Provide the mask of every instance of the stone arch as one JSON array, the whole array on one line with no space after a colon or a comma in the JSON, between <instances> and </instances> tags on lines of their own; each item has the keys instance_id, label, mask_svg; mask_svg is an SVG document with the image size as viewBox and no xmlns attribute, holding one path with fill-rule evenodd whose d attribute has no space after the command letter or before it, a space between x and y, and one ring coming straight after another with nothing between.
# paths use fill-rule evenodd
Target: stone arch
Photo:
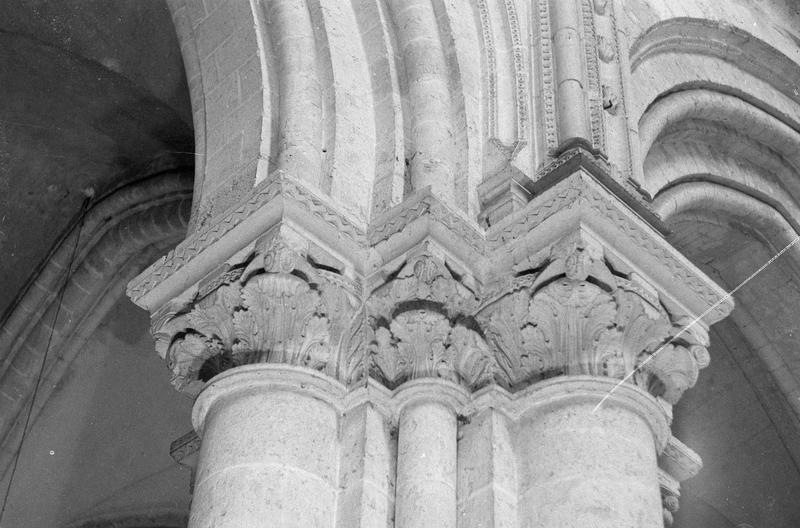
<instances>
[{"instance_id":1,"label":"stone arch","mask_svg":"<svg viewBox=\"0 0 800 528\"><path fill-rule=\"evenodd\" d=\"M740 134L758 138L759 142L770 145L772 149L779 152L794 166L800 166L800 156L795 147L800 137L796 127L779 119L772 108L762 108L739 97L715 90L699 88L684 90L664 95L652 103L639 121L639 134L642 153L648 154L659 137L679 122L691 119L714 122Z\"/></svg>"},{"instance_id":2,"label":"stone arch","mask_svg":"<svg viewBox=\"0 0 800 528\"><path fill-rule=\"evenodd\" d=\"M719 344L722 362L718 371L712 358L711 372L703 383L703 395L707 396L731 368L726 363L740 366L742 379L749 386L736 388L773 423L779 424L776 437L786 450L787 461L800 462L800 451L797 447L797 428L800 423L800 388L796 366L796 326L791 317L780 316L781 311L792 312L791 307L800 303L800 290L796 287L800 276L800 249L796 245L736 293L736 307L727 320L716 328L712 341ZM653 201L654 209L673 231L668 238L695 263L730 291L750 276L798 236L798 230L788 216L747 189L736 188L720 174L687 174L661 191ZM688 424L698 421L684 408L676 409L676 432L681 433ZM721 478L720 468L713 463L703 478ZM719 404L709 403L719 413L727 412ZM697 402L691 396L682 404L691 406ZM708 439L710 443L721 441Z\"/></svg>"},{"instance_id":3,"label":"stone arch","mask_svg":"<svg viewBox=\"0 0 800 528\"><path fill-rule=\"evenodd\" d=\"M528 85L526 60L531 39L527 20L512 2L455 4L436 0L393 1L363 0L312 0L228 2L212 6L202 2L168 0L184 56L192 98L198 159L195 182L195 205L189 232L203 231L222 219L267 181L286 178L301 182L362 228L411 193L429 186L440 199L475 218L480 211L478 184L513 166L514 170L531 171L544 160L531 131L535 102Z\"/></svg>"},{"instance_id":4,"label":"stone arch","mask_svg":"<svg viewBox=\"0 0 800 528\"><path fill-rule=\"evenodd\" d=\"M127 282L160 255L177 244L184 236L191 206L191 176L182 171L167 171L125 186L97 200L85 216L76 250L79 226L76 220L42 266L32 276L0 323L0 348L4 353L0 374L0 394L6 412L0 425L0 468L4 473L16 450L22 431L22 414L34 390L43 356L52 332L51 350L61 351L48 358L32 418L36 417L71 361L106 314L124 294ZM74 249L75 258L71 275L65 277ZM65 280L63 300L58 309L59 292ZM57 309L60 313L55 327L51 326Z\"/></svg>"},{"instance_id":5,"label":"stone arch","mask_svg":"<svg viewBox=\"0 0 800 528\"><path fill-rule=\"evenodd\" d=\"M782 214L769 204L743 191L718 183L707 181L694 181L690 175L683 180L663 190L653 202L653 206L657 214L668 221L695 219L723 225L727 222L734 222L751 230L758 238L760 242L766 244L776 252L790 243L800 230ZM705 179L712 178L706 175Z\"/></svg>"},{"instance_id":6,"label":"stone arch","mask_svg":"<svg viewBox=\"0 0 800 528\"><path fill-rule=\"evenodd\" d=\"M722 233L736 228L749 230L754 239L752 243L766 246L773 255L798 237L798 230L782 215L771 206L744 192L715 183L687 180L665 190L652 202L656 212L675 228L676 243L686 249L692 242L686 239L691 236L691 228L682 228L679 224L696 225L713 225ZM779 367L786 368L785 362L776 346L767 337L762 326L750 312L746 303L739 303L739 307L732 313L731 318L745 337L758 351L765 363L774 370ZM788 395L800 393L800 385L794 377L776 377L776 382L784 393ZM793 258L787 259L787 264L796 276L800 276L800 248L794 246L790 251ZM788 402L800 417L800 400L789 397Z\"/></svg>"},{"instance_id":7,"label":"stone arch","mask_svg":"<svg viewBox=\"0 0 800 528\"><path fill-rule=\"evenodd\" d=\"M794 89L800 77L796 62L770 44L750 33L723 21L685 17L676 17L661 21L651 26L635 40L631 48L631 68L634 72L646 62L659 55L670 54L702 55L719 59L736 65L744 71L766 80L778 90L797 99Z\"/></svg>"},{"instance_id":8,"label":"stone arch","mask_svg":"<svg viewBox=\"0 0 800 528\"><path fill-rule=\"evenodd\" d=\"M726 23L694 18L672 18L653 25L637 38L630 51L635 101L632 118L636 121L641 157L634 178L644 193L655 200L654 205L665 218L686 218L691 214L701 214L707 221L713 210L728 222L735 221L744 226L750 223L753 232L797 231L800 220L800 181L796 176L800 163L796 146L800 140L800 96L794 88L800 80L800 70L796 62L766 42L743 30ZM727 211L722 203L735 204L741 209Z\"/></svg>"},{"instance_id":9,"label":"stone arch","mask_svg":"<svg viewBox=\"0 0 800 528\"><path fill-rule=\"evenodd\" d=\"M673 19L652 26L634 44L631 50L634 130L638 131L639 158L632 176L672 232L669 238L686 256L730 291L800 234L800 158L796 149L800 141L800 96L792 87L800 77L799 65L773 46L742 30L722 23L696 19ZM800 280L800 248L796 247L736 294L737 307L726 324L732 336L755 361L750 382L757 395L779 390L787 400L786 410L764 407L769 416L784 416L787 423L798 423L800 385L793 369L792 322L772 312L800 303L800 292L792 286ZM800 452L792 448L794 432L782 432L790 457L800 460Z\"/></svg>"},{"instance_id":10,"label":"stone arch","mask_svg":"<svg viewBox=\"0 0 800 528\"><path fill-rule=\"evenodd\" d=\"M800 129L800 94L796 89L800 76L797 63L773 46L743 30L721 22L689 18L676 18L663 21L652 26L635 41L630 49L632 105L629 117L640 138L634 144L634 156L639 161L634 163L633 177L641 186L646 184L643 166L659 136L683 120L698 119L715 123L743 133L748 126L747 132L752 138L763 132L762 143L771 142L783 154L792 159L790 144Z\"/></svg>"},{"instance_id":11,"label":"stone arch","mask_svg":"<svg viewBox=\"0 0 800 528\"><path fill-rule=\"evenodd\" d=\"M387 60L393 53L366 53L376 46L361 45L363 40L378 45L379 50L395 46L386 30L385 14L376 3L361 2L363 9L355 9L352 4L314 0L292 0L288 2L226 2L207 9L203 2L168 1L182 47L192 99L198 157L204 159L196 165L195 206L190 231L202 229L249 195L253 187L271 178L290 177L335 201L344 211L363 223L369 218L374 183L388 178L402 181L402 150L398 150L397 124L390 124L400 102L391 98L392 86L397 84L397 72ZM391 79L388 87L378 83L385 74Z\"/></svg>"}]
</instances>

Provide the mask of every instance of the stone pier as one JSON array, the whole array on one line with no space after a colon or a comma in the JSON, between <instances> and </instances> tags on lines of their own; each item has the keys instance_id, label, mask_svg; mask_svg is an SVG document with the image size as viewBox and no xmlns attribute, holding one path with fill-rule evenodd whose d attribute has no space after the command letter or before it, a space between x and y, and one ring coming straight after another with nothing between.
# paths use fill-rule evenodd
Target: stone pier
<instances>
[{"instance_id":1,"label":"stone pier","mask_svg":"<svg viewBox=\"0 0 800 528\"><path fill-rule=\"evenodd\" d=\"M209 15L194 2L175 0L172 6L184 47L202 143L210 154L198 172L191 232L183 243L129 284L129 296L152 314L152 333L177 389L196 399L192 418L199 443L190 527L505 528L619 527L660 528L678 505L679 482L699 470L699 458L670 434L672 408L708 363L708 327L733 309L724 292L667 242L665 225L626 176L630 140L614 84L599 85L621 67L613 33L612 2L538 0L518 12L514 2L478 2L477 18L465 2L356 2L358 10L332 1L232 2ZM248 76L231 72L219 55L233 44L252 59ZM369 45L349 46L347 31ZM473 53L483 53L483 75Z\"/></svg>"}]
</instances>

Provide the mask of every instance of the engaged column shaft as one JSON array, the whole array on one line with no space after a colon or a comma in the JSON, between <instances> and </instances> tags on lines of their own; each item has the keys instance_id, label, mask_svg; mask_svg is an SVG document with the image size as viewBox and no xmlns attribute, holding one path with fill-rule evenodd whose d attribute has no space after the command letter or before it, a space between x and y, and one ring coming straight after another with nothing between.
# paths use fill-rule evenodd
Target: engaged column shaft
<instances>
[{"instance_id":1,"label":"engaged column shaft","mask_svg":"<svg viewBox=\"0 0 800 528\"><path fill-rule=\"evenodd\" d=\"M330 401L337 396L336 385L319 376L285 367L268 365L254 365L233 370L220 376L201 393L193 409L194 426L202 433L202 443L189 523L190 528L237 528L263 526L280 527L312 526L316 527L333 526L338 488L337 481L339 448L337 411Z\"/></svg>"}]
</instances>

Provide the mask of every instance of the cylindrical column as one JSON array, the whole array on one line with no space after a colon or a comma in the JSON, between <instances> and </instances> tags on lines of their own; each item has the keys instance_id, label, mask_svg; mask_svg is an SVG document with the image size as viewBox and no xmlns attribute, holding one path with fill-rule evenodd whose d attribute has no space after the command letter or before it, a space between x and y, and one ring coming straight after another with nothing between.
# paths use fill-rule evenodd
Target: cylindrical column
<instances>
[{"instance_id":1,"label":"cylindrical column","mask_svg":"<svg viewBox=\"0 0 800 528\"><path fill-rule=\"evenodd\" d=\"M519 439L522 474L520 489L520 515L523 525L544 528L617 528L622 527L663 528L662 508L658 480L657 452L665 445L668 436L666 414L653 397L641 390L628 384L618 387L598 410L594 407L615 385L615 380L586 377L564 377L534 385L519 401L526 409L520 421Z\"/></svg>"},{"instance_id":2,"label":"cylindrical column","mask_svg":"<svg viewBox=\"0 0 800 528\"><path fill-rule=\"evenodd\" d=\"M216 377L199 395L193 409L193 423L202 441L189 524L190 528L234 528L264 526L277 527L334 527L337 490L339 401L344 396L344 387L334 380L307 369L282 365L257 364L235 368Z\"/></svg>"},{"instance_id":3,"label":"cylindrical column","mask_svg":"<svg viewBox=\"0 0 800 528\"><path fill-rule=\"evenodd\" d=\"M436 379L422 379L406 383L395 396L400 402L397 462L395 528L456 528L457 518L457 424L456 411L466 399L463 389L451 383Z\"/></svg>"},{"instance_id":4,"label":"cylindrical column","mask_svg":"<svg viewBox=\"0 0 800 528\"><path fill-rule=\"evenodd\" d=\"M409 137L411 151L407 153L412 186L415 190L430 186L434 194L448 201L453 200L454 170L452 163L455 147L450 95L449 70L440 36L436 13L431 0L392 0L390 4L395 25L399 48L402 52L406 71L407 95L411 125Z\"/></svg>"},{"instance_id":5,"label":"cylindrical column","mask_svg":"<svg viewBox=\"0 0 800 528\"><path fill-rule=\"evenodd\" d=\"M550 0L550 7L552 28L553 54L555 65L558 135L559 148L569 146L577 140L591 141L587 104L583 45L581 39L579 11L579 3L574 0Z\"/></svg>"}]
</instances>

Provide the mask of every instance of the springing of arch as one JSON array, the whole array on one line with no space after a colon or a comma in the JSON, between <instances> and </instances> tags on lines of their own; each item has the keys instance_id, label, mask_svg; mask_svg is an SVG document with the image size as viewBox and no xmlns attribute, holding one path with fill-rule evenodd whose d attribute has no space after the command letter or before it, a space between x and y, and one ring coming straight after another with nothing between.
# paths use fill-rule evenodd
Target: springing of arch
<instances>
[{"instance_id":1,"label":"springing of arch","mask_svg":"<svg viewBox=\"0 0 800 528\"><path fill-rule=\"evenodd\" d=\"M632 176L645 194L653 199L653 207L673 230L672 241L697 259L714 258L697 264L732 289L747 273L733 265L742 252L763 256L773 255L797 237L800 232L800 95L796 91L800 77L799 65L768 44L742 30L714 21L681 18L663 21L647 30L634 44L631 50L633 105L632 118L638 131L639 160ZM768 293L761 291L737 296L737 308L730 317L742 336L761 358L795 414L800 419L800 384L796 375L789 375L788 356L797 352L776 337L778 322L757 317L769 303L792 307L800 300L794 288L777 286ZM796 245L778 267L770 271L775 278L800 283L800 250ZM744 248L726 248L733 239ZM799 451L789 449L796 460Z\"/></svg>"},{"instance_id":2,"label":"springing of arch","mask_svg":"<svg viewBox=\"0 0 800 528\"><path fill-rule=\"evenodd\" d=\"M481 206L477 186L512 164L519 170L530 172L544 160L530 128L538 107L530 85L532 26L536 21L534 5L515 2L449 2L442 0L254 0L213 4L183 0L168 0L183 52L193 104L198 161L190 232L203 231L245 201L254 188L275 177L293 178L312 189L355 225L366 228L372 220L420 189L429 187L440 199L476 222Z\"/></svg>"}]
</instances>

